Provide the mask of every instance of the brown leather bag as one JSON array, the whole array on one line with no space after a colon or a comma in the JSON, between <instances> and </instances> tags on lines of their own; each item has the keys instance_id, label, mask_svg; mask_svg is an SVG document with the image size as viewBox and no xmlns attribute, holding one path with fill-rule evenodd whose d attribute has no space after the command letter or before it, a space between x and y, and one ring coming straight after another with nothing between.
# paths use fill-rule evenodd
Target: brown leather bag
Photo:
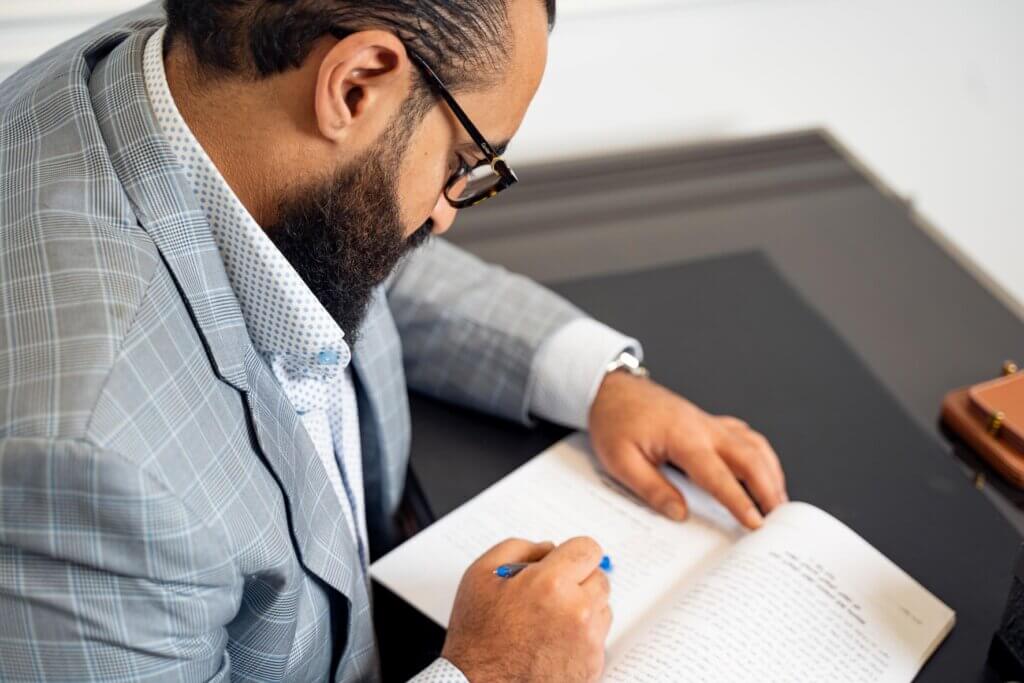
<instances>
[{"instance_id":1,"label":"brown leather bag","mask_svg":"<svg viewBox=\"0 0 1024 683\"><path fill-rule=\"evenodd\" d=\"M950 392L943 401L942 418L949 428L959 435L976 453L987 461L999 474L1016 487L1024 489L1024 372L1018 370L1015 365L1008 363L1004 377Z\"/></svg>"}]
</instances>

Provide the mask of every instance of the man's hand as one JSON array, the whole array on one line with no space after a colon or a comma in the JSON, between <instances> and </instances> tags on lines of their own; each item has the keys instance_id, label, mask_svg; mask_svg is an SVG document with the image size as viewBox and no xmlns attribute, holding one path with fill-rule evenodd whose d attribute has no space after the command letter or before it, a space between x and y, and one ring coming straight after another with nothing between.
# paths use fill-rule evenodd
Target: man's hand
<instances>
[{"instance_id":1,"label":"man's hand","mask_svg":"<svg viewBox=\"0 0 1024 683\"><path fill-rule=\"evenodd\" d=\"M555 549L551 543L535 544L520 540L508 540L494 547L468 568L459 586L442 655L460 669L472 683L495 681L543 681L590 682L598 679L604 669L604 646L611 622L608 579L599 567L603 551L592 539L575 537ZM517 562L537 562L510 579L500 579L492 573L500 565Z\"/></svg>"},{"instance_id":2,"label":"man's hand","mask_svg":"<svg viewBox=\"0 0 1024 683\"><path fill-rule=\"evenodd\" d=\"M724 504L742 524L751 529L759 527L764 519L742 485L742 481L764 511L768 512L788 500L783 472L777 456L766 439L739 419L709 415L681 397L656 383L621 372L612 372L605 378L591 407L589 421L591 442L599 460L609 473L657 510L675 521L686 517L686 503L679 491L666 480L658 468L668 461L686 472L690 478Z\"/></svg>"}]
</instances>

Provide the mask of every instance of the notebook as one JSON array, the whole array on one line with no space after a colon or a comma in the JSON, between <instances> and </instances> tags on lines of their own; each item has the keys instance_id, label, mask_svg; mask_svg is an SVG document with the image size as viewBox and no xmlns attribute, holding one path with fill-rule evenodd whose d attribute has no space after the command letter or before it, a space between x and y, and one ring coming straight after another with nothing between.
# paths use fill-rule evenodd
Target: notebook
<instances>
[{"instance_id":1,"label":"notebook","mask_svg":"<svg viewBox=\"0 0 1024 683\"><path fill-rule=\"evenodd\" d=\"M673 469L665 471L690 502L690 517L682 524L658 516L599 473L585 435L577 434L560 442L374 563L370 575L442 626L447 626L458 583L467 566L492 545L509 537L560 542L577 535L593 536L613 560L611 606L615 618L607 642L605 681L747 680L903 682L911 680L954 626L954 612L845 525L818 508L796 501L772 511L761 530L748 534L726 510Z\"/></svg>"}]
</instances>

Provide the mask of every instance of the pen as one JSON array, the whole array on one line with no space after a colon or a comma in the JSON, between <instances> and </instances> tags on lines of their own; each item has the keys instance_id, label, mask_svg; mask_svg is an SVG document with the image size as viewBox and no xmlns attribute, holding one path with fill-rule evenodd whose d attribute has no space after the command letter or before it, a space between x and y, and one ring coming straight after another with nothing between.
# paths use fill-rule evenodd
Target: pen
<instances>
[{"instance_id":1,"label":"pen","mask_svg":"<svg viewBox=\"0 0 1024 683\"><path fill-rule=\"evenodd\" d=\"M494 570L494 574L500 578L506 579L513 577L527 567L533 563L512 563L502 565ZM612 571L612 563L609 556L603 555L598 567L606 573Z\"/></svg>"}]
</instances>

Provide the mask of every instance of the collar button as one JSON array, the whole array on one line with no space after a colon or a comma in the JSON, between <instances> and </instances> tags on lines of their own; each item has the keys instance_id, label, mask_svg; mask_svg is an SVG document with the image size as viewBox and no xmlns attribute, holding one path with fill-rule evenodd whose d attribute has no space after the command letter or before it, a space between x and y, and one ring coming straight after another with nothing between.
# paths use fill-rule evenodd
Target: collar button
<instances>
[{"instance_id":1,"label":"collar button","mask_svg":"<svg viewBox=\"0 0 1024 683\"><path fill-rule=\"evenodd\" d=\"M339 364L340 358L337 351L327 349L320 352L317 357L318 363L321 365L326 365L335 366Z\"/></svg>"}]
</instances>

